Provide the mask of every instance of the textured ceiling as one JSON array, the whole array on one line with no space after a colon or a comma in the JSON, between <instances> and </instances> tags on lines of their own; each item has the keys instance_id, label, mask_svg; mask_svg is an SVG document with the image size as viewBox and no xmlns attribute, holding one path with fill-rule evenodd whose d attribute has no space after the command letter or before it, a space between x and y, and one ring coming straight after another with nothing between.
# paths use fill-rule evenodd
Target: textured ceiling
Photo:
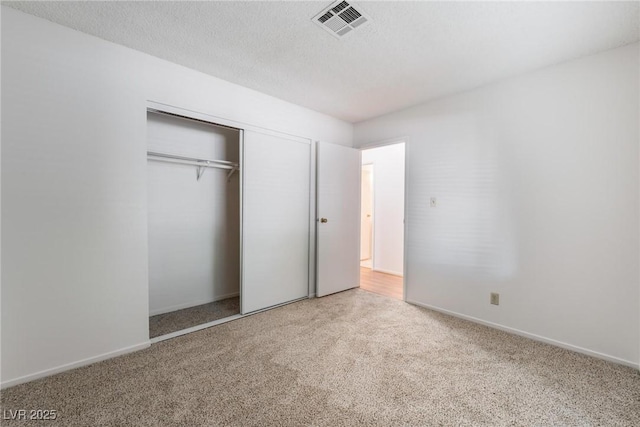
<instances>
[{"instance_id":1,"label":"textured ceiling","mask_svg":"<svg viewBox=\"0 0 640 427\"><path fill-rule=\"evenodd\" d=\"M639 2L354 2L374 21L339 40L315 25L310 19L332 2L86 2L7 2L3 4L61 24L348 121L359 121L548 65L634 42L639 39Z\"/></svg>"}]
</instances>

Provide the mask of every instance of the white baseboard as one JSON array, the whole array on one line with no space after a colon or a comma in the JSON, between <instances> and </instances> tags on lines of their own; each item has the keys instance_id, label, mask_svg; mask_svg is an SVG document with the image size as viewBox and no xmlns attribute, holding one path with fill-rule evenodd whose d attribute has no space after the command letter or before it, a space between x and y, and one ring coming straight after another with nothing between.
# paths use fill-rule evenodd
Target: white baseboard
<instances>
[{"instance_id":1,"label":"white baseboard","mask_svg":"<svg viewBox=\"0 0 640 427\"><path fill-rule=\"evenodd\" d=\"M396 276L403 277L403 276L402 272L399 272L388 270L376 268L372 268L372 271L388 274Z\"/></svg>"},{"instance_id":2,"label":"white baseboard","mask_svg":"<svg viewBox=\"0 0 640 427\"><path fill-rule=\"evenodd\" d=\"M466 320L500 330L513 334L573 351L600 359L637 369L640 369L640 365L630 361L570 344L520 330L466 315L444 309L415 301L406 300L407 303L429 309Z\"/></svg>"},{"instance_id":3,"label":"white baseboard","mask_svg":"<svg viewBox=\"0 0 640 427\"><path fill-rule=\"evenodd\" d=\"M206 304L238 296L240 292L231 293L217 296L212 299L201 300L195 301L190 301L190 302L162 308L151 310L150 309L149 316L153 316L167 313Z\"/></svg>"},{"instance_id":4,"label":"white baseboard","mask_svg":"<svg viewBox=\"0 0 640 427\"><path fill-rule=\"evenodd\" d=\"M49 376L66 371L88 365L108 359L136 351L144 349L150 346L150 342L148 341L142 343L103 354L63 365L13 379L1 382L0 385L0 389L3 389Z\"/></svg>"},{"instance_id":5,"label":"white baseboard","mask_svg":"<svg viewBox=\"0 0 640 427\"><path fill-rule=\"evenodd\" d=\"M248 313L235 315L172 333L151 339L142 343L74 362L62 365L6 381L0 382L0 389L3 389L18 385L84 366L99 362L119 356L147 348L153 343L165 340L210 327L273 309L310 298L307 296ZM221 300L235 295L219 297ZM236 292L235 296L239 295Z\"/></svg>"}]
</instances>

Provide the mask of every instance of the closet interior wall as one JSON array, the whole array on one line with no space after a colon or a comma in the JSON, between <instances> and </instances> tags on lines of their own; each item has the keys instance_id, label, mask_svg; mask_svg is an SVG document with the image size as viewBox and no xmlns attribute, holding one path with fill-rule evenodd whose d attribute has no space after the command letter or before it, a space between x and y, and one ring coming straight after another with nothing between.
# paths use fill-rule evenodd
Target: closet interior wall
<instances>
[{"instance_id":1,"label":"closet interior wall","mask_svg":"<svg viewBox=\"0 0 640 427\"><path fill-rule=\"evenodd\" d=\"M149 273L149 312L152 316L238 296L240 288L240 181L238 172L233 173L228 180L229 170L209 168L204 168L198 180L198 167L148 160ZM164 153L193 158L222 160L239 162L240 142L240 131L155 113L147 112L148 151Z\"/></svg>"}]
</instances>

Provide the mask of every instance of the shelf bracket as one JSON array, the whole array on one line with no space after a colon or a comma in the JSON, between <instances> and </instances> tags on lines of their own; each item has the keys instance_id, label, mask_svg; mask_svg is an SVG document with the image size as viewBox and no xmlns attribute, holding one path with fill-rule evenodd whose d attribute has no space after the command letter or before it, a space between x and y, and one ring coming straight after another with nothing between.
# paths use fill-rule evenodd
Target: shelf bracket
<instances>
[{"instance_id":1,"label":"shelf bracket","mask_svg":"<svg viewBox=\"0 0 640 427\"><path fill-rule=\"evenodd\" d=\"M203 174L206 169L206 167L204 166L198 166L197 169L197 180L199 181ZM206 161L206 164L207 166L211 163L208 161Z\"/></svg>"},{"instance_id":2,"label":"shelf bracket","mask_svg":"<svg viewBox=\"0 0 640 427\"><path fill-rule=\"evenodd\" d=\"M227 182L230 182L232 176L234 172L236 172L238 170L238 166L234 165L230 171L227 175Z\"/></svg>"}]
</instances>

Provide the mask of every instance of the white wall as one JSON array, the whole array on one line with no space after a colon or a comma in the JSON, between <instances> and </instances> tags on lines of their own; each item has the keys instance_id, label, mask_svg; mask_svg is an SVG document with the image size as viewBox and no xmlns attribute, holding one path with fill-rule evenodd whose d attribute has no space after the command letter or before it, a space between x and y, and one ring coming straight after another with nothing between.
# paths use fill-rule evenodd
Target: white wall
<instances>
[{"instance_id":1,"label":"white wall","mask_svg":"<svg viewBox=\"0 0 640 427\"><path fill-rule=\"evenodd\" d=\"M352 125L277 99L57 25L2 6L2 320L2 384L6 386L148 345L148 317L146 107L150 100L296 135L350 145L352 136Z\"/></svg>"},{"instance_id":2,"label":"white wall","mask_svg":"<svg viewBox=\"0 0 640 427\"><path fill-rule=\"evenodd\" d=\"M159 314L223 299L238 295L240 287L240 218L239 175L235 172L227 182L228 169L206 169L198 181L196 167L149 160L147 166L148 176L149 284L149 315ZM196 158L225 160L239 163L240 132L236 130L196 123L182 119L148 113L148 150Z\"/></svg>"},{"instance_id":3,"label":"white wall","mask_svg":"<svg viewBox=\"0 0 640 427\"><path fill-rule=\"evenodd\" d=\"M404 144L400 143L366 150L362 150L362 164L373 164L374 198L374 213L373 217L374 227L374 245L373 270L399 275L403 275L404 227L404 203L405 157Z\"/></svg>"},{"instance_id":4,"label":"white wall","mask_svg":"<svg viewBox=\"0 0 640 427\"><path fill-rule=\"evenodd\" d=\"M638 156L639 126L638 43L555 66L495 84L357 124L354 137L358 146L385 139L407 136L408 207L407 300L487 322L623 363L637 366L639 358L639 262ZM489 293L500 292L500 306L489 305ZM437 207L429 208L429 197L437 197Z\"/></svg>"}]
</instances>

